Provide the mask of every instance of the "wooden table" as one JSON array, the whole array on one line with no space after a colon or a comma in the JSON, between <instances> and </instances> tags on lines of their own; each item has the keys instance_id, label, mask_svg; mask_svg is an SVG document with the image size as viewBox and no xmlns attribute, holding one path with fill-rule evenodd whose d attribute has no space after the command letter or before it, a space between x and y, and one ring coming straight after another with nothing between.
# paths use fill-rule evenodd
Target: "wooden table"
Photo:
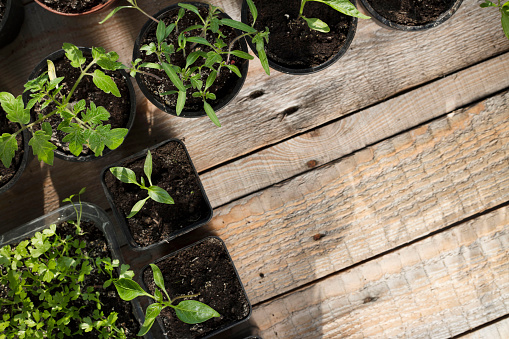
<instances>
[{"instance_id":1,"label":"wooden table","mask_svg":"<svg viewBox=\"0 0 509 339\"><path fill-rule=\"evenodd\" d=\"M86 200L109 210L98 176L104 166L168 138L184 139L215 211L212 221L177 244L169 244L160 250L165 253L203 235L216 234L226 242L254 308L251 321L263 338L350 338L378 337L440 338L464 336L468 338L509 338L509 91L509 42L503 35L497 10L479 8L479 0L465 0L458 12L447 23L427 32L408 33L383 29L371 21L361 21L351 48L341 60L317 75L292 76L274 72L267 78L257 59L250 63L248 78L238 97L218 114L224 127L216 128L207 118L191 120L173 117L156 109L137 91L138 106L134 129L120 148L103 159L84 164L56 161L52 168L33 159L17 185L0 197L0 233L59 207L62 199L87 186ZM67 18L51 14L30 1L25 1L26 18L18 40L1 50L0 90L20 94L30 70L44 57L67 42L117 51L125 64L131 60L133 42L146 18L136 11L122 11L101 27L97 22L106 14L91 15L84 18ZM240 19L241 0L219 0L215 2L234 18ZM139 2L151 14L175 1L147 0Z\"/></svg>"}]
</instances>

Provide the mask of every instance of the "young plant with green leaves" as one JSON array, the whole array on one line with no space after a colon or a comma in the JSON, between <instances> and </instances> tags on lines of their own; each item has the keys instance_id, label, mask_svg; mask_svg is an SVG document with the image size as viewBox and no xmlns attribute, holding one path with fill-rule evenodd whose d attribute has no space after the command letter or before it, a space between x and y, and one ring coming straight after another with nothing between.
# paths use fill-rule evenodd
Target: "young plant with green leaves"
<instances>
[{"instance_id":1,"label":"young plant with green leaves","mask_svg":"<svg viewBox=\"0 0 509 339\"><path fill-rule=\"evenodd\" d=\"M189 95L195 98L201 98L205 112L216 126L221 126L216 114L209 101L216 100L216 94L211 92L211 88L218 78L224 75L220 72L225 68L239 77L243 77L239 69L232 59L232 55L242 59L250 60L254 57L243 51L233 49L235 43L245 36L251 37L256 45L261 63L266 73L270 74L267 58L265 54L264 43L268 41L269 30L258 31L253 27L254 23L250 26L228 18L221 18L222 11L218 7L210 5L206 16L201 15L199 10L195 5L184 3L178 3L180 7L176 21L167 25L161 20L156 19L142 11L146 15L157 23L156 35L157 43L153 42L140 48L148 56L153 54L157 56L157 62L144 62L140 59L132 61L131 75L141 72L140 68L163 70L176 89L161 93L162 97L172 95L177 96L175 109L178 116L184 109ZM179 22L187 12L191 12L197 15L201 23L188 27L179 27ZM222 26L228 26L243 32L229 43L224 42L226 37L222 32ZM134 8L141 11L134 0L128 0L132 6L121 6L114 9L101 23L105 21L122 8ZM185 64L176 65L173 61L177 59L177 53L185 59ZM256 8L251 0L249 0L251 10L255 19L257 15ZM174 37L174 43L168 43L170 35Z\"/></svg>"},{"instance_id":2,"label":"young plant with green leaves","mask_svg":"<svg viewBox=\"0 0 509 339\"><path fill-rule=\"evenodd\" d=\"M120 297L124 300L129 301L141 296L146 296L152 298L155 302L149 305L146 311L145 320L137 336L142 336L148 332L155 321L156 318L164 308L170 307L174 309L178 318L183 322L189 324L196 324L204 322L214 317L221 317L219 313L209 306L196 300L184 300L174 305L175 300L197 297L199 294L177 296L172 299L166 290L163 276L159 268L154 264L150 264L153 274L155 284L159 289L155 289L154 295L149 294L141 288L141 286L130 278L122 278L114 281L115 286ZM165 295L167 300L163 299Z\"/></svg>"},{"instance_id":3,"label":"young plant with green leaves","mask_svg":"<svg viewBox=\"0 0 509 339\"><path fill-rule=\"evenodd\" d=\"M330 27L326 23L321 20L317 18L306 18L303 14L304 7L307 2L313 1L323 3L328 5L337 11L346 15L363 19L370 19L370 17L360 13L354 5L350 1L346 0L301 0L301 5L299 14L299 18L301 18L305 20L310 28L317 31L326 33L330 31Z\"/></svg>"},{"instance_id":4,"label":"young plant with green leaves","mask_svg":"<svg viewBox=\"0 0 509 339\"><path fill-rule=\"evenodd\" d=\"M0 287L2 291L0 299L0 338L61 338L88 333L95 338L126 338L126 333L115 324L119 314L112 312L106 315L102 309L99 289L106 289L115 279L132 278L134 274L127 265L122 265L120 275L116 276L113 272L119 265L119 261L106 257L88 257L85 241L77 238L84 233L79 226L81 219L81 209L74 206L77 213L76 230L75 235L60 236L55 223L41 232L36 232L31 238L12 245L6 245L0 248ZM101 272L110 277L102 286L91 286L86 283L91 276ZM92 310L83 306L91 304ZM65 200L72 202L73 196ZM84 188L78 195L83 194Z\"/></svg>"},{"instance_id":5,"label":"young plant with green leaves","mask_svg":"<svg viewBox=\"0 0 509 339\"><path fill-rule=\"evenodd\" d=\"M24 130L29 130L32 134L29 144L40 161L53 165L54 151L57 147L51 142L53 131L48 119L54 115L61 116L61 122L57 128L66 134L62 141L68 143L70 152L76 156L80 155L84 146L89 147L96 156L100 156L105 148L114 149L121 145L128 131L124 128L113 128L108 124L104 124L110 117L109 112L102 106L97 107L93 102L87 103L84 99L77 101L73 98L76 89L84 77L91 77L95 85L100 89L117 97L121 96L118 87L112 78L103 72L105 70L114 71L126 67L116 60L120 57L114 52L106 52L103 48L97 47L92 48L92 60L88 62L82 51L74 45L68 43L64 43L65 56L69 59L71 66L80 70L80 75L74 83L67 84L71 89L66 95L62 91L63 87L61 83L66 78L56 74L55 67L51 60L46 61L49 68L35 79L29 81L24 85L25 91L30 93L30 99L25 107L21 95L17 97L7 92L0 92L0 104L7 115L7 119L22 126L14 133L3 133L0 137L0 159L5 167L9 168L18 148L16 136ZM50 112L44 115L40 114L31 122L30 110L39 103L41 111L52 104ZM95 65L99 66L92 73L91 68Z\"/></svg>"},{"instance_id":6,"label":"young plant with green leaves","mask_svg":"<svg viewBox=\"0 0 509 339\"><path fill-rule=\"evenodd\" d=\"M483 8L490 7L497 7L499 10L501 14L501 24L505 35L509 40L509 1L508 1L503 4L501 4L501 0L499 0L495 3L491 1L487 0L484 0L486 1L479 6Z\"/></svg>"},{"instance_id":7,"label":"young plant with green leaves","mask_svg":"<svg viewBox=\"0 0 509 339\"><path fill-rule=\"evenodd\" d=\"M119 180L128 184L134 184L144 190L147 190L148 194L146 198L142 199L135 204L127 218L131 218L139 212L149 198L159 203L174 204L174 201L167 191L155 185L153 185L151 176L153 167L151 151L149 150L146 157L144 165L144 172L147 178L146 182L142 175L139 183L138 183L135 172L129 168L121 167L114 167L110 168L110 172Z\"/></svg>"}]
</instances>

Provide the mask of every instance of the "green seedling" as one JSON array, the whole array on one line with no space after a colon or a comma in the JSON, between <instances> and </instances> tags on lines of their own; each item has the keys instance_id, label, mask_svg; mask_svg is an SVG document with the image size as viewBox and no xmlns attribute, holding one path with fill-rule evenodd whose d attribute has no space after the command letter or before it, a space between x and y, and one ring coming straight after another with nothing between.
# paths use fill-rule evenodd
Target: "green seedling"
<instances>
[{"instance_id":1,"label":"green seedling","mask_svg":"<svg viewBox=\"0 0 509 339\"><path fill-rule=\"evenodd\" d=\"M57 232L57 227L54 223L49 228L37 233L30 238L13 245L6 245L0 248L0 284L6 292L0 298L0 309L7 310L0 316L0 338L62 338L77 335L98 338L126 338L126 333L115 325L119 313L113 312L106 314L102 310L99 289L106 289L113 281L134 276L128 265L120 265L121 273L118 277L114 275L114 270L120 266L118 260L111 260L111 258L89 257L85 250L86 243L70 235L62 238ZM101 286L84 285L89 276L103 272L110 278ZM78 206L74 206L77 216L77 221L72 223L77 226L81 220L81 198ZM83 234L83 229L76 227L76 234ZM72 202L72 196L64 201ZM77 196L85 192L83 188ZM86 309L83 304L89 304ZM72 331L76 326L78 330Z\"/></svg>"},{"instance_id":2,"label":"green seedling","mask_svg":"<svg viewBox=\"0 0 509 339\"><path fill-rule=\"evenodd\" d=\"M110 168L110 172L119 180L125 183L131 183L136 185L143 189L148 191L148 196L135 204L127 218L131 218L139 212L149 198L159 203L174 204L174 201L167 191L157 186L153 185L151 177L152 175L152 156L150 151L148 151L144 165L144 171L149 185L147 188L145 179L141 176L140 183L137 182L136 174L131 169L123 167L114 167Z\"/></svg>"},{"instance_id":3,"label":"green seedling","mask_svg":"<svg viewBox=\"0 0 509 339\"><path fill-rule=\"evenodd\" d=\"M234 43L244 37L249 36L256 45L260 61L266 73L270 75L269 67L264 45L268 40L269 30L259 31L253 27L254 23L250 26L234 20L220 17L222 12L219 7L209 5L209 10L207 16L203 17L196 6L184 3L179 3L180 8L176 21L167 25L161 20L157 20L140 9L135 0L127 0L132 6L121 6L114 9L101 23L104 22L121 9L126 8L132 8L137 9L154 21L158 23L156 33L157 43L150 43L139 48L148 55L156 54L158 63L141 63L141 59L133 60L131 70L131 77L138 73L148 74L140 68L163 70L176 89L161 94L176 96L176 114L180 115L185 106L187 96L190 92L192 97L201 98L203 102L203 109L216 126L221 126L216 114L209 102L216 99L216 95L209 90L221 74L221 70L226 69L240 77L243 75L231 59L231 56L251 60L254 56L239 50L233 50ZM199 17L201 24L188 27L179 27L179 22L187 12L193 12ZM228 26L243 32L227 45L224 41L225 36L221 31L221 26ZM256 21L257 11L252 0L248 0L250 10ZM177 66L172 62L178 57L183 57L186 61L185 65ZM167 39L173 33L177 36L177 44L168 44Z\"/></svg>"},{"instance_id":4,"label":"green seedling","mask_svg":"<svg viewBox=\"0 0 509 339\"><path fill-rule=\"evenodd\" d=\"M52 127L47 119L56 114L61 116L62 120L57 129L65 133L64 142L68 142L70 152L76 156L80 155L85 145L94 152L95 156L100 156L105 148L114 149L121 145L128 131L125 127L112 129L109 124L104 125L111 115L102 105L98 107L92 102L87 106L86 100L74 101L73 96L76 89L84 77L91 77L95 85L104 92L120 97L119 89L111 77L105 74L103 70L113 71L126 67L116 61L119 55L114 52L106 52L103 48L97 47L92 48L92 61L88 63L82 52L76 46L64 42L63 47L66 56L70 61L72 66L80 69L81 73L75 82L67 95L62 94L62 82L65 77L56 74L53 62L48 60L48 69L35 79L29 81L24 85L25 91L30 93L31 100L24 106L21 95L17 97L7 92L0 92L0 103L3 109L7 114L7 119L20 125L20 129L13 133L3 133L0 137L0 159L6 168L10 166L18 147L15 136L27 129L31 132L32 136L29 143L39 160L52 165L54 158L54 151L57 147L50 141L53 133ZM45 115L40 114L35 121L31 122L30 111L36 103L41 104L41 109L46 108L51 102L56 107ZM100 67L93 72L89 71L93 65ZM33 129L41 123L41 130Z\"/></svg>"},{"instance_id":5,"label":"green seedling","mask_svg":"<svg viewBox=\"0 0 509 339\"><path fill-rule=\"evenodd\" d=\"M501 14L501 24L505 35L509 40L509 1L508 1L503 4L501 4L501 0L498 0L496 4L491 1L487 0L484 0L486 1L479 6L483 8L490 7L497 7L499 10Z\"/></svg>"},{"instance_id":6,"label":"green seedling","mask_svg":"<svg viewBox=\"0 0 509 339\"><path fill-rule=\"evenodd\" d=\"M141 286L130 278L122 278L114 281L115 286L120 297L124 300L129 301L141 296L146 296L151 298L156 301L149 305L146 311L145 320L137 336L143 336L149 331L156 318L164 308L169 307L174 309L178 318L183 322L189 324L195 324L204 322L214 317L220 317L221 315L211 307L198 301L192 300L185 300L176 305L173 304L175 300L187 298L197 297L199 294L189 295L183 295L171 299L165 288L163 275L158 267L154 264L150 264L153 274L154 281L157 287L153 296L142 289ZM165 302L163 292L167 299Z\"/></svg>"},{"instance_id":7,"label":"green seedling","mask_svg":"<svg viewBox=\"0 0 509 339\"><path fill-rule=\"evenodd\" d=\"M301 18L305 20L310 28L310 29L325 33L330 32L330 27L326 23L321 20L317 18L308 18L303 15L304 6L307 2L314 1L326 4L328 5L337 11L349 16L356 17L363 19L370 19L370 17L363 14L359 12L356 8L350 1L346 0L301 0L301 5L299 14L299 18Z\"/></svg>"}]
</instances>

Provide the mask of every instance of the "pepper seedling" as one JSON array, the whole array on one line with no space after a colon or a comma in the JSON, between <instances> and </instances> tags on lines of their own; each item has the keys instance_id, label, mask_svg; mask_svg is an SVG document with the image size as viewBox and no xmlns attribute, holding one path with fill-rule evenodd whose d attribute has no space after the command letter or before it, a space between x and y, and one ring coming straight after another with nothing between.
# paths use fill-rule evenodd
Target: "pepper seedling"
<instances>
[{"instance_id":1,"label":"pepper seedling","mask_svg":"<svg viewBox=\"0 0 509 339\"><path fill-rule=\"evenodd\" d=\"M80 74L75 83L68 84L71 89L67 95L62 94L62 82L66 78L57 76L52 60L47 61L48 69L36 78L27 82L24 86L26 92L30 92L31 98L25 107L21 95L17 97L7 92L0 92L0 104L7 115L7 119L22 126L15 133L3 133L0 137L0 159L6 168L10 167L12 161L18 148L15 136L27 129L31 132L32 136L29 143L39 160L52 166L54 158L54 151L57 147L50 141L53 134L52 127L47 120L55 114L60 115L62 121L57 128L66 134L62 141L69 143L69 151L76 156L80 155L84 146L88 146L96 156L101 156L105 146L113 150L121 145L128 131L124 128L111 128L110 124L104 125L111 115L102 105L98 107L91 101L88 106L84 99L74 102L73 96L82 79L87 76L92 77L93 83L105 93L120 97L119 89L112 78L103 72L103 70L115 71L126 67L116 60L120 57L114 52L107 52L101 47L92 47L92 61L88 62L79 48L69 43L64 43L63 48L66 56L70 61L72 67L80 69ZM40 114L35 121L31 122L30 111L38 102L42 110L53 103L55 108L45 115ZM92 65L96 65L101 68L89 73ZM41 128L35 131L35 127L40 124Z\"/></svg>"},{"instance_id":2,"label":"pepper seedling","mask_svg":"<svg viewBox=\"0 0 509 339\"><path fill-rule=\"evenodd\" d=\"M503 4L501 4L501 0L498 0L496 4L491 1L487 0L484 0L486 1L479 6L483 8L490 7L497 7L499 10L501 14L501 24L505 35L509 40L509 1L508 1Z\"/></svg>"},{"instance_id":3,"label":"pepper seedling","mask_svg":"<svg viewBox=\"0 0 509 339\"><path fill-rule=\"evenodd\" d=\"M136 174L131 169L123 167L114 167L110 168L110 172L119 180L125 183L131 183L136 185L143 189L148 191L148 196L135 204L127 218L131 218L139 212L149 198L159 203L174 204L174 201L167 191L155 185L153 185L151 176L153 167L152 160L152 156L150 150L149 150L146 157L144 165L144 170L149 186L146 186L146 181L142 176L139 184L137 181Z\"/></svg>"},{"instance_id":4,"label":"pepper seedling","mask_svg":"<svg viewBox=\"0 0 509 339\"><path fill-rule=\"evenodd\" d=\"M209 306L196 300L185 300L176 305L173 304L174 301L179 299L197 297L199 294L177 296L171 299L165 288L163 275L158 266L154 264L150 264L153 274L155 284L159 289L155 288L154 296L144 291L139 284L132 280L132 277L122 278L114 281L115 286L120 297L124 300L129 301L141 296L146 296L155 300L155 303L150 304L147 308L144 322L137 336L143 336L150 330L156 318L164 308L169 307L174 309L178 318L183 322L189 324L196 324L204 322L214 317L221 317L219 313ZM163 291L168 301L165 301L161 291Z\"/></svg>"},{"instance_id":5,"label":"pepper seedling","mask_svg":"<svg viewBox=\"0 0 509 339\"><path fill-rule=\"evenodd\" d=\"M225 68L234 73L239 77L243 77L240 70L231 60L232 55L243 59L252 60L254 57L244 51L232 49L236 41L246 36L250 36L256 45L260 61L266 73L270 75L268 60L265 53L264 43L268 41L269 32L267 27L264 31L258 31L253 27L254 23L250 26L238 21L220 17L222 12L219 7L209 5L209 10L207 16L203 17L196 6L186 3L178 3L180 8L176 21L166 25L162 20L158 20L149 15L138 6L136 0L128 0L131 6L120 6L111 11L100 23L103 23L121 9L128 8L136 9L157 23L156 36L157 42L141 46L140 50L145 52L147 56L153 54L157 56L158 63L141 63L141 59L132 61L131 76L134 76L137 72L145 74L140 68L163 70L176 89L165 92L160 96L177 96L175 112L179 116L184 109L188 92L193 97L202 99L204 110L214 124L219 127L221 126L216 114L209 101L216 100L216 95L209 90L217 80L224 75L220 72ZM191 12L197 15L202 24L181 28L179 22L187 12ZM224 42L225 36L221 31L221 26L228 26L243 32L228 44ZM174 31L177 36L177 44L168 44L167 39ZM256 21L257 11L252 0L248 0L249 7ZM182 57L185 61L185 65L175 65L173 61Z\"/></svg>"},{"instance_id":6,"label":"pepper seedling","mask_svg":"<svg viewBox=\"0 0 509 339\"><path fill-rule=\"evenodd\" d=\"M337 11L346 15L363 19L370 19L370 17L363 14L359 12L356 8L350 1L346 0L301 0L301 5L299 14L298 18L301 18L305 20L310 28L317 31L326 33L330 31L330 27L326 23L321 20L317 18L308 18L303 15L304 6L308 2L313 1L323 3L328 5Z\"/></svg>"}]
</instances>

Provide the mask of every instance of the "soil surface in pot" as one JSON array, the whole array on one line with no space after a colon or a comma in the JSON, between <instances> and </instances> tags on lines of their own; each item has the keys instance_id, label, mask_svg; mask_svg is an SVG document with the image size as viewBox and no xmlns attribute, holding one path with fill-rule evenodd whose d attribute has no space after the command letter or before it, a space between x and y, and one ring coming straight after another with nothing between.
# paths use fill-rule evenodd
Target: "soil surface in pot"
<instances>
[{"instance_id":1,"label":"soil surface in pot","mask_svg":"<svg viewBox=\"0 0 509 339\"><path fill-rule=\"evenodd\" d=\"M129 119L130 111L130 95L126 80L119 71L104 71L104 73L112 77L120 91L121 97L119 98L110 93L110 94L105 93L94 84L90 75L83 78L73 94L72 102L77 102L84 98L87 103L87 107L90 107L90 102L94 102L97 107L102 106L110 113L110 118L103 125L111 124L111 128L126 128ZM57 77L65 76L61 84L63 88L60 93L67 95L80 75L80 70L71 66L70 62L67 58L63 57L54 61ZM63 121L58 115L53 115L47 120L51 125L53 132L51 142L57 146L57 150L67 155L74 156L69 150L68 143L61 142L65 135L62 131L57 130L58 125ZM48 114L57 107L52 103L42 110L40 104L36 104L31 112L33 120L40 114ZM89 148L85 146L80 156L94 154ZM87 73L93 73L99 66L93 65ZM87 65L92 59L91 57L87 57ZM34 129L41 129L40 124Z\"/></svg>"},{"instance_id":2,"label":"soil surface in pot","mask_svg":"<svg viewBox=\"0 0 509 339\"><path fill-rule=\"evenodd\" d=\"M11 180L14 175L21 165L24 153L23 144L23 137L21 132L16 137L18 147L18 151L15 152L15 155L9 168L5 168L0 161L0 187L1 187ZM4 133L13 133L19 129L19 125L15 123L11 122L6 118L6 114L4 110L0 106L0 136Z\"/></svg>"},{"instance_id":3,"label":"soil surface in pot","mask_svg":"<svg viewBox=\"0 0 509 339\"><path fill-rule=\"evenodd\" d=\"M151 150L153 165L152 183L166 190L174 200L175 204L170 205L156 202L151 199L147 201L141 210L133 217L125 220L134 239L140 246L147 246L165 239L171 236L175 232L208 217L209 210L204 197L201 192L197 177L182 145L177 142L170 142L154 150ZM147 191L139 189L136 185L123 183L114 177L110 171L105 171L105 182L116 206L122 216L127 216L136 202L147 197ZM145 156L136 160L130 160L121 164L120 166L129 168L135 172L138 181L145 177L144 170Z\"/></svg>"},{"instance_id":4,"label":"soil surface in pot","mask_svg":"<svg viewBox=\"0 0 509 339\"><path fill-rule=\"evenodd\" d=\"M63 13L83 13L88 11L97 6L107 2L107 0L40 0L41 3L54 10Z\"/></svg>"},{"instance_id":5,"label":"soil surface in pot","mask_svg":"<svg viewBox=\"0 0 509 339\"><path fill-rule=\"evenodd\" d=\"M436 20L440 17L440 15L452 8L456 0L386 0L382 1L376 0L368 0L368 2L373 8L377 12L383 17L396 23L409 26L414 26L423 25Z\"/></svg>"},{"instance_id":6,"label":"soil surface in pot","mask_svg":"<svg viewBox=\"0 0 509 339\"><path fill-rule=\"evenodd\" d=\"M200 338L215 330L227 327L235 322L245 319L249 313L249 303L245 296L243 288L238 279L227 252L221 241L215 238L210 238L202 242L180 251L176 255L162 260L156 263L163 275L165 286L171 299L182 295L199 293L198 297L192 298L208 305L222 315L218 318L213 318L201 324L190 325L182 322L177 318L174 310L170 308L163 309L161 316L168 338ZM153 294L156 287L153 278L152 271L149 267L143 274L143 281Z\"/></svg>"},{"instance_id":7,"label":"soil surface in pot","mask_svg":"<svg viewBox=\"0 0 509 339\"><path fill-rule=\"evenodd\" d=\"M0 0L0 22L2 21L4 14L6 10L6 4L7 0Z\"/></svg>"},{"instance_id":8,"label":"soil surface in pot","mask_svg":"<svg viewBox=\"0 0 509 339\"><path fill-rule=\"evenodd\" d=\"M177 101L178 94L162 95L162 93L177 90L164 71L152 69L144 68L142 70L155 75L162 79L159 80L149 75L139 75L150 92L164 105L175 109ZM225 67L222 67L214 83L210 88L209 92L216 94L216 100L206 100L212 106L218 103L220 99L232 93L237 82L242 80L237 75ZM201 97L196 98L192 96L194 89L188 89L184 111L196 111L203 110L203 102ZM198 16L194 12L186 11L185 15L178 23L178 27L180 32L187 27L195 25L201 25L202 23ZM153 42L157 45L156 32L157 24L153 22L144 35L140 40L140 46L147 45ZM176 9L166 12L157 18L163 20L167 26L177 20L177 16L180 6ZM171 63L182 68L186 66L186 59L181 51L171 55ZM228 45L236 36L235 30L227 26L222 26L221 31L226 37L222 39ZM210 47L203 45L196 45L192 50L193 44L187 43L185 51L186 57L193 51L200 49L205 52L212 51ZM156 54L146 55L145 51L141 51L141 55L137 56L145 62L159 63ZM165 41L170 45L179 46L177 41L178 37L177 31L174 29ZM246 61L235 56L231 56L230 63L236 66L240 69L242 64ZM201 80L205 83L210 72L209 68L203 67ZM208 31L206 38L211 44L215 43L216 34ZM199 10L200 15L205 18L208 13L208 8L200 7ZM196 36L200 36L202 30L192 30L187 37ZM193 65L200 66L204 64L204 59L200 57ZM240 50L241 46L238 40L233 46L232 50ZM189 85L185 81L183 85ZM217 63L213 68L217 68Z\"/></svg>"},{"instance_id":9,"label":"soil surface in pot","mask_svg":"<svg viewBox=\"0 0 509 339\"><path fill-rule=\"evenodd\" d=\"M118 312L118 317L116 324L119 329L123 328L128 338L137 338L140 326L133 313L133 309L131 303L123 300L119 297L113 284L104 290L102 287L103 283L110 278L107 274L99 272L94 265L90 275L86 276L82 284L82 289L86 290L88 286L93 287L95 291L99 293L98 297L102 305L101 310L106 316L113 312ZM111 257L106 238L100 229L96 228L92 222L82 222L81 226L84 231L83 235L75 235L76 227L66 222L57 225L56 233L64 238L68 235L80 241L84 241L86 246L81 250L90 257ZM74 306L78 308L83 307L79 314L86 316L91 315L96 308L96 301L83 300L81 297L71 303L69 307ZM81 338L85 339L97 337L97 331L80 335L71 336L73 338ZM0 286L0 298L7 296L8 289L7 286ZM79 323L70 323L69 326L72 332L78 331ZM0 307L0 314L6 314L10 312L7 307ZM31 298L33 302L37 302L37 299ZM113 275L117 275L116 270Z\"/></svg>"},{"instance_id":10,"label":"soil surface in pot","mask_svg":"<svg viewBox=\"0 0 509 339\"><path fill-rule=\"evenodd\" d=\"M258 17L254 27L259 30L264 30L267 26L270 32L269 37L269 42L266 46L267 57L283 67L298 69L316 67L326 62L339 52L346 39L350 23L353 21L352 17L346 16L336 11L326 4L315 2L306 3L303 14L308 18L318 18L328 24L331 32L325 33L311 30L304 19L298 18L301 0L281 0L277 1L267 0L253 0L258 10ZM248 23L252 23L253 18L249 12L248 17Z\"/></svg>"}]
</instances>

